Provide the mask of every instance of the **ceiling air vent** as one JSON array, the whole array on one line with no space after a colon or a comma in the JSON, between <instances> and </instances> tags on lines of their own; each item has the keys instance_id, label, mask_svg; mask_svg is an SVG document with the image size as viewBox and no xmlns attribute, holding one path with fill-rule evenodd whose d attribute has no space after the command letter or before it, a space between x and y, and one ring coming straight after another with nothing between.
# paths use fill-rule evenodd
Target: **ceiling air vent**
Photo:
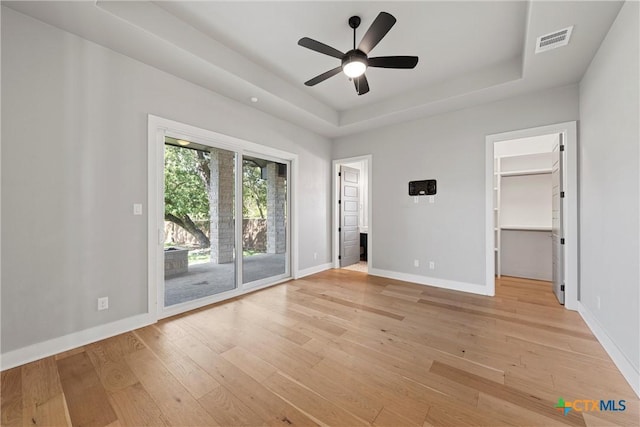
<instances>
[{"instance_id":1,"label":"ceiling air vent","mask_svg":"<svg viewBox=\"0 0 640 427\"><path fill-rule=\"evenodd\" d=\"M548 34L541 36L537 38L535 54L539 53L556 48L567 45L569 42L573 27L573 26Z\"/></svg>"}]
</instances>

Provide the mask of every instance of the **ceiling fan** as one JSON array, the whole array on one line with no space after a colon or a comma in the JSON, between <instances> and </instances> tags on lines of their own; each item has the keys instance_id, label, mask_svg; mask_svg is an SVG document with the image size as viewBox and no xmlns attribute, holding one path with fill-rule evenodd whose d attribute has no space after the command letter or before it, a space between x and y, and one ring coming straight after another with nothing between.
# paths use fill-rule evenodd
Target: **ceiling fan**
<instances>
[{"instance_id":1,"label":"ceiling fan","mask_svg":"<svg viewBox=\"0 0 640 427\"><path fill-rule=\"evenodd\" d=\"M386 12L380 12L369 28L356 49L356 30L361 22L360 16L352 16L348 21L349 25L353 30L353 49L345 53L325 44L306 37L301 38L298 42L299 45L323 54L337 58L341 60L341 65L333 69L323 73L305 82L306 86L313 86L343 71L354 83L358 96L369 92L369 85L365 73L367 67L394 68L399 69L411 69L415 67L419 58L415 56L398 56L368 57L369 52L375 47L395 24L396 20L392 15Z\"/></svg>"}]
</instances>

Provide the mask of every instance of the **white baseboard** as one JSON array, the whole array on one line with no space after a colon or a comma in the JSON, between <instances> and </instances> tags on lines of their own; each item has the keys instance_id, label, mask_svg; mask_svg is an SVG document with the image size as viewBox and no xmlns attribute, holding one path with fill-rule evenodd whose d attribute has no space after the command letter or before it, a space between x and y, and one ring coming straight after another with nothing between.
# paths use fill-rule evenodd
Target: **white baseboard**
<instances>
[{"instance_id":1,"label":"white baseboard","mask_svg":"<svg viewBox=\"0 0 640 427\"><path fill-rule=\"evenodd\" d=\"M490 291L487 286L463 282L454 281L443 279L424 276L385 270L374 268L369 268L369 274L371 275L384 277L399 280L425 285L443 288L453 290L466 292L483 295L489 295Z\"/></svg>"},{"instance_id":2,"label":"white baseboard","mask_svg":"<svg viewBox=\"0 0 640 427\"><path fill-rule=\"evenodd\" d=\"M331 263L327 263L301 270L298 270L293 278L297 279L314 274L333 268L333 264Z\"/></svg>"},{"instance_id":3,"label":"white baseboard","mask_svg":"<svg viewBox=\"0 0 640 427\"><path fill-rule=\"evenodd\" d=\"M94 342L149 325L156 322L155 316L148 314L142 314L69 334L64 336L52 339L8 352L0 355L0 370L2 371L53 355Z\"/></svg>"},{"instance_id":4,"label":"white baseboard","mask_svg":"<svg viewBox=\"0 0 640 427\"><path fill-rule=\"evenodd\" d=\"M583 319L615 364L636 394L640 397L640 373L632 364L611 338L590 310L580 302L578 302L578 311Z\"/></svg>"},{"instance_id":5,"label":"white baseboard","mask_svg":"<svg viewBox=\"0 0 640 427\"><path fill-rule=\"evenodd\" d=\"M2 371L69 350L152 324L157 321L157 317L149 314L142 314L103 325L98 326L14 350L0 355L0 371ZM333 268L331 263L326 263L296 272L295 278L300 278ZM239 294L247 293L273 285L277 283L270 283L257 286ZM165 313L162 317L176 313ZM205 303L211 304L212 300ZM278 283L290 279L284 279Z\"/></svg>"}]
</instances>

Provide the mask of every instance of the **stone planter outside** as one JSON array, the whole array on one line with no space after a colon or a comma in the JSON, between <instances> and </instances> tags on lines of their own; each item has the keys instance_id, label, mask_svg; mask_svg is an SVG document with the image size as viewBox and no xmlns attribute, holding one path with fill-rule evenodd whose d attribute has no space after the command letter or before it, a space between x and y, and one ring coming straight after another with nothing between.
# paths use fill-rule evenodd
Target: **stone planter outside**
<instances>
[{"instance_id":1,"label":"stone planter outside","mask_svg":"<svg viewBox=\"0 0 640 427\"><path fill-rule=\"evenodd\" d=\"M165 277L173 276L184 273L188 272L188 250L186 249L176 247L172 247L164 250L164 269Z\"/></svg>"}]
</instances>

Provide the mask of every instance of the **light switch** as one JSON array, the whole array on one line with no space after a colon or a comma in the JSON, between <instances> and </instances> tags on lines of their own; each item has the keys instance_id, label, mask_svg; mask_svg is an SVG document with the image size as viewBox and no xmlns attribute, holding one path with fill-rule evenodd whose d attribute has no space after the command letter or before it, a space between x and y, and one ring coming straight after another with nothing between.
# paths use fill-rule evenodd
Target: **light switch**
<instances>
[{"instance_id":1,"label":"light switch","mask_svg":"<svg viewBox=\"0 0 640 427\"><path fill-rule=\"evenodd\" d=\"M137 203L133 205L133 214L136 215L142 215L142 204Z\"/></svg>"}]
</instances>

